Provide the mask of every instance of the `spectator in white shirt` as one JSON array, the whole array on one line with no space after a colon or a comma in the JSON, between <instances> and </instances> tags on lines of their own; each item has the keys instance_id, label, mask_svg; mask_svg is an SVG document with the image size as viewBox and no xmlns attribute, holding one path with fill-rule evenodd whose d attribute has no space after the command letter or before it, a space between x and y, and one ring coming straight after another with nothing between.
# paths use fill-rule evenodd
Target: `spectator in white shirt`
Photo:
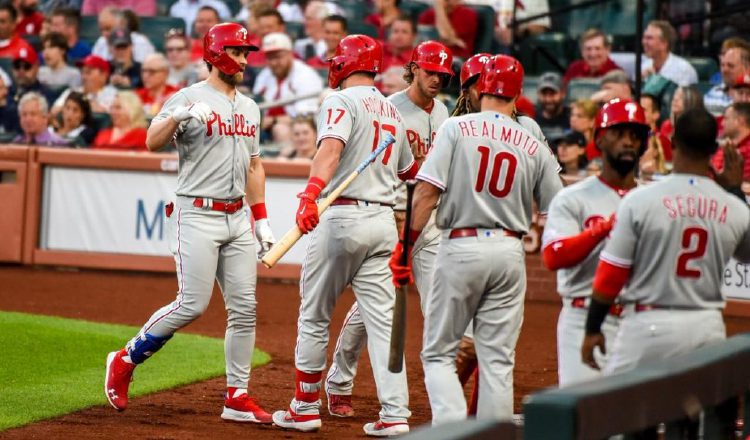
<instances>
[{"instance_id":1,"label":"spectator in white shirt","mask_svg":"<svg viewBox=\"0 0 750 440\"><path fill-rule=\"evenodd\" d=\"M676 41L676 32L669 22L661 20L656 20L649 23L642 37L643 52L648 58L643 61L642 69L644 79L653 74L658 74L680 86L687 86L698 82L698 76L694 67L685 59L671 52L672 48Z\"/></svg>"},{"instance_id":2,"label":"spectator in white shirt","mask_svg":"<svg viewBox=\"0 0 750 440\"><path fill-rule=\"evenodd\" d=\"M128 10L122 11L114 7L108 6L103 9L98 17L98 24L101 35L96 41L91 53L111 62L112 58L108 42L109 35L114 29L121 28L129 29L133 47L133 57L136 62L141 63L149 55L155 52L155 48L149 39L143 34L139 32L139 23L138 18L132 11Z\"/></svg>"},{"instance_id":3,"label":"spectator in white shirt","mask_svg":"<svg viewBox=\"0 0 750 440\"><path fill-rule=\"evenodd\" d=\"M750 49L747 47L732 47L723 52L720 57L720 68L722 83L711 88L704 96L704 103L707 109L712 115L717 116L723 115L727 107L733 102L729 94L729 90L734 84L735 80L750 72Z\"/></svg>"},{"instance_id":4,"label":"spectator in white shirt","mask_svg":"<svg viewBox=\"0 0 750 440\"><path fill-rule=\"evenodd\" d=\"M266 103L303 97L285 105L269 108L262 119L262 126L263 130L271 133L275 142L286 143L290 140L291 132L291 118L299 115L317 112L319 106L318 95L323 89L322 80L315 70L299 60L295 59L292 50L292 43L290 37L283 33L272 33L265 36L262 43L262 49L269 65L260 72L254 84L253 91L254 95L261 95Z\"/></svg>"},{"instance_id":5,"label":"spectator in white shirt","mask_svg":"<svg viewBox=\"0 0 750 440\"><path fill-rule=\"evenodd\" d=\"M185 34L183 29L171 29L166 35L165 50L169 65L169 74L167 80L167 84L179 87L186 87L198 82L198 71L195 64L191 62L191 49L190 40Z\"/></svg>"},{"instance_id":6,"label":"spectator in white shirt","mask_svg":"<svg viewBox=\"0 0 750 440\"><path fill-rule=\"evenodd\" d=\"M209 6L215 9L219 14L222 21L231 21L231 13L230 11L224 2L217 0L179 0L171 6L169 12L169 16L181 18L185 21L186 27L186 33L191 31L193 23L200 8L204 6Z\"/></svg>"},{"instance_id":7,"label":"spectator in white shirt","mask_svg":"<svg viewBox=\"0 0 750 440\"><path fill-rule=\"evenodd\" d=\"M38 78L41 83L51 88L56 89L63 87L78 87L81 83L81 75L79 69L66 64L66 56L68 48L66 37L59 33L52 32L45 35L42 41L43 50L42 55L46 65L40 67Z\"/></svg>"}]
</instances>

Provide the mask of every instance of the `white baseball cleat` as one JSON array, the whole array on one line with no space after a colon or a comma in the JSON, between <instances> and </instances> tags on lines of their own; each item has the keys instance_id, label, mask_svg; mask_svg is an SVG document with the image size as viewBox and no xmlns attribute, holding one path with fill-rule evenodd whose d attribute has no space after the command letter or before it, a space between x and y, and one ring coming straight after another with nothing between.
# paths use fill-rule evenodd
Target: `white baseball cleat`
<instances>
[{"instance_id":1,"label":"white baseball cleat","mask_svg":"<svg viewBox=\"0 0 750 440\"><path fill-rule=\"evenodd\" d=\"M307 415L300 415L294 414L290 408L289 410L274 411L272 418L275 425L285 429L292 429L304 432L310 432L319 430L321 427L321 420L319 414Z\"/></svg>"},{"instance_id":2,"label":"white baseball cleat","mask_svg":"<svg viewBox=\"0 0 750 440\"><path fill-rule=\"evenodd\" d=\"M408 423L404 422L387 423L380 420L376 422L365 424L363 428L367 436L386 437L401 435L409 433L409 427Z\"/></svg>"}]
</instances>

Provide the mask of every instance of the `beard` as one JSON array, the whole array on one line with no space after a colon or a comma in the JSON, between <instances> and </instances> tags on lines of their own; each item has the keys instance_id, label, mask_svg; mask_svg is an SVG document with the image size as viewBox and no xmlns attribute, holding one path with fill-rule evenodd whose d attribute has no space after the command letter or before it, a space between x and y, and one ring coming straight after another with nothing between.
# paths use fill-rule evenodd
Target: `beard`
<instances>
[{"instance_id":1,"label":"beard","mask_svg":"<svg viewBox=\"0 0 750 440\"><path fill-rule=\"evenodd\" d=\"M38 6L35 3L34 5L22 6L19 8L21 12L24 16L28 16L33 14L33 13L37 11Z\"/></svg>"},{"instance_id":2,"label":"beard","mask_svg":"<svg viewBox=\"0 0 750 440\"><path fill-rule=\"evenodd\" d=\"M605 158L609 165L622 177L624 177L635 170L638 163L638 156L636 152L632 151L625 151L615 156L605 151Z\"/></svg>"},{"instance_id":3,"label":"beard","mask_svg":"<svg viewBox=\"0 0 750 440\"><path fill-rule=\"evenodd\" d=\"M228 75L223 72L219 71L219 77L222 81L231 86L236 86L240 85L243 79L243 72L241 71L233 75Z\"/></svg>"}]
</instances>

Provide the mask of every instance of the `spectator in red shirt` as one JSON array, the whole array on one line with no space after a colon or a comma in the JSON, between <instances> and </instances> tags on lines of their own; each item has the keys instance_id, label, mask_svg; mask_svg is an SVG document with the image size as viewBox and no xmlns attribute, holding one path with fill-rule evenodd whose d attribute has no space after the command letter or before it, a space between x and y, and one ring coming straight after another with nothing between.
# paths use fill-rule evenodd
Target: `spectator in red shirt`
<instances>
[{"instance_id":1,"label":"spectator in red shirt","mask_svg":"<svg viewBox=\"0 0 750 440\"><path fill-rule=\"evenodd\" d=\"M661 109L659 99L653 95L643 94L640 98L640 105L643 107L646 120L650 128L647 149L641 157L639 163L639 167L642 177L647 177L657 174L663 175L668 173L669 169L668 164L672 159L672 154L671 141L665 136L658 131L658 122L661 116Z\"/></svg>"},{"instance_id":2,"label":"spectator in red shirt","mask_svg":"<svg viewBox=\"0 0 750 440\"><path fill-rule=\"evenodd\" d=\"M191 61L200 61L203 57L203 38L210 28L217 24L219 24L221 19L217 10L210 6L203 6L197 12L193 28L193 33L195 36L192 43L191 56Z\"/></svg>"},{"instance_id":3,"label":"spectator in red shirt","mask_svg":"<svg viewBox=\"0 0 750 440\"><path fill-rule=\"evenodd\" d=\"M474 48L478 25L478 16L474 10L461 4L461 0L435 0L435 6L421 13L417 24L436 26L442 42L448 46L456 57L467 58L474 54Z\"/></svg>"},{"instance_id":4,"label":"spectator in red shirt","mask_svg":"<svg viewBox=\"0 0 750 440\"><path fill-rule=\"evenodd\" d=\"M15 31L17 16L16 10L11 3L0 3L0 57L13 59L18 57L23 48L27 53L34 52L34 50L30 44L18 36Z\"/></svg>"},{"instance_id":5,"label":"spectator in red shirt","mask_svg":"<svg viewBox=\"0 0 750 440\"><path fill-rule=\"evenodd\" d=\"M747 74L743 75L736 78L733 86L729 88L729 95L733 103L742 102L750 102L750 73Z\"/></svg>"},{"instance_id":6,"label":"spectator in red shirt","mask_svg":"<svg viewBox=\"0 0 750 440\"><path fill-rule=\"evenodd\" d=\"M402 12L398 7L400 0L374 0L374 8L376 12L365 17L364 22L375 26L378 30L378 38L381 40L385 40L386 36L386 31L394 21L401 16Z\"/></svg>"},{"instance_id":7,"label":"spectator in red shirt","mask_svg":"<svg viewBox=\"0 0 750 440\"><path fill-rule=\"evenodd\" d=\"M306 63L312 67L318 69L328 68L329 64L327 60L334 56L336 48L341 40L348 35L348 27L346 18L340 15L330 15L323 20L323 38L326 44L327 49L323 56L315 56L306 60Z\"/></svg>"},{"instance_id":8,"label":"spectator in red shirt","mask_svg":"<svg viewBox=\"0 0 750 440\"><path fill-rule=\"evenodd\" d=\"M611 44L605 33L598 29L589 29L580 36L579 40L582 59L572 62L566 71L563 79L566 84L573 78L595 78L600 77L613 70L622 69L610 58Z\"/></svg>"},{"instance_id":9,"label":"spectator in red shirt","mask_svg":"<svg viewBox=\"0 0 750 440\"><path fill-rule=\"evenodd\" d=\"M96 149L109 149L143 151L148 151L146 144L146 129L147 123L145 117L142 103L136 94L131 91L120 91L114 99L109 112L112 122L112 127L101 130L96 137L92 147Z\"/></svg>"},{"instance_id":10,"label":"spectator in red shirt","mask_svg":"<svg viewBox=\"0 0 750 440\"><path fill-rule=\"evenodd\" d=\"M165 56L159 53L155 53L147 56L141 68L141 76L143 87L137 89L136 93L141 100L144 106L144 110L147 118L151 118L157 114L161 109L166 100L179 90L177 87L168 84L167 80L169 73L169 63Z\"/></svg>"},{"instance_id":11,"label":"spectator in red shirt","mask_svg":"<svg viewBox=\"0 0 750 440\"><path fill-rule=\"evenodd\" d=\"M44 15L38 10L38 0L19 0L18 7L18 11L20 14L17 21L15 29L18 35L39 35L45 19Z\"/></svg>"},{"instance_id":12,"label":"spectator in red shirt","mask_svg":"<svg viewBox=\"0 0 750 440\"><path fill-rule=\"evenodd\" d=\"M750 103L733 103L725 110L724 117L724 136L721 143L725 142L736 147L744 159L743 181L750 181ZM720 173L723 169L723 152L720 148L712 159L712 166Z\"/></svg>"},{"instance_id":13,"label":"spectator in red shirt","mask_svg":"<svg viewBox=\"0 0 750 440\"><path fill-rule=\"evenodd\" d=\"M415 46L417 31L415 22L408 15L400 15L391 25L387 41L384 45L383 70L384 71L393 66L402 68L410 62L412 52Z\"/></svg>"},{"instance_id":14,"label":"spectator in red shirt","mask_svg":"<svg viewBox=\"0 0 750 440\"><path fill-rule=\"evenodd\" d=\"M153 16L157 14L157 5L155 0L83 0L81 15L97 15L107 7L115 7L122 10L126 9L134 11L140 16Z\"/></svg>"}]
</instances>

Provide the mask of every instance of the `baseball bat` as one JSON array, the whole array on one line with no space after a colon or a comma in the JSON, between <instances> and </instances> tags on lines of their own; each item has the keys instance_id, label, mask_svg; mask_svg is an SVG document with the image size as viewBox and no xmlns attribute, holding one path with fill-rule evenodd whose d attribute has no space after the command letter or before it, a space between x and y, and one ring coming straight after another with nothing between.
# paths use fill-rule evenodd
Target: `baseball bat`
<instances>
[{"instance_id":1,"label":"baseball bat","mask_svg":"<svg viewBox=\"0 0 750 440\"><path fill-rule=\"evenodd\" d=\"M364 161L337 187L325 198L318 203L318 214L321 215L341 194L351 183L360 174L387 148L395 142L395 138L390 134L386 134L386 136ZM261 261L268 268L272 268L289 250L303 235L296 223L281 239L277 241Z\"/></svg>"},{"instance_id":2,"label":"baseball bat","mask_svg":"<svg viewBox=\"0 0 750 440\"><path fill-rule=\"evenodd\" d=\"M402 371L406 328L406 314L407 284L396 289L396 292L392 323L390 345L388 368L391 373L398 373ZM411 226L412 202L414 190L416 182L411 181L406 182L407 193L406 210L402 244L403 250L401 265L405 266L408 264L409 248L409 239Z\"/></svg>"}]
</instances>

